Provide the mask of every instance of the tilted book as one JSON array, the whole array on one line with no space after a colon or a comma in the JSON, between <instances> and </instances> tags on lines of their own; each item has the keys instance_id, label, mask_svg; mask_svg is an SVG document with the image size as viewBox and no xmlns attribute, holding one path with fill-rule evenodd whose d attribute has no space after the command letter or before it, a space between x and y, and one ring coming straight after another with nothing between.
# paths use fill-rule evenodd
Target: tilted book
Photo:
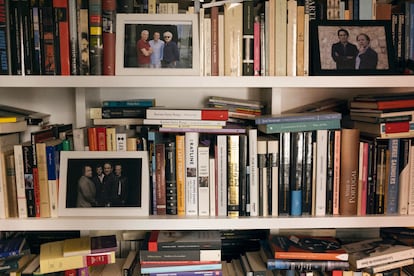
<instances>
[{"instance_id":1,"label":"tilted book","mask_svg":"<svg viewBox=\"0 0 414 276\"><path fill-rule=\"evenodd\" d=\"M334 260L347 261L349 256L348 252L344 249L339 241L333 237L303 236L289 235L291 236L275 235L270 235L268 242L275 259L286 259L309 260Z\"/></svg>"},{"instance_id":2,"label":"tilted book","mask_svg":"<svg viewBox=\"0 0 414 276\"><path fill-rule=\"evenodd\" d=\"M349 262L355 269L359 269L402 260L412 258L414 257L414 248L410 246L404 245L393 239L383 239L380 238L376 239L371 239L342 245L343 247L349 254Z\"/></svg>"}]
</instances>

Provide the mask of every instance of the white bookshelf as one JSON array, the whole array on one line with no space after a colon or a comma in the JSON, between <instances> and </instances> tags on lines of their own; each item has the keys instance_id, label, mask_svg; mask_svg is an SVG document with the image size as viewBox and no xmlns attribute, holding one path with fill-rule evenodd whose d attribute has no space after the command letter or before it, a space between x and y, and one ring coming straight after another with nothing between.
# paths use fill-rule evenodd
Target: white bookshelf
<instances>
[{"instance_id":1,"label":"white bookshelf","mask_svg":"<svg viewBox=\"0 0 414 276\"><path fill-rule=\"evenodd\" d=\"M328 97L348 98L355 94L366 93L414 91L414 76L326 76L304 77L223 77L171 76L0 76L0 95L2 104L14 105L24 108L34 109L52 114L51 123L73 123L76 128L90 124L88 113L89 107L97 107L103 99L121 99L151 97L157 98L157 105L195 107L202 106L207 97L214 95L254 99L260 99L269 104L269 112L278 113L284 110ZM166 229L191 229L195 230L206 229L297 229L330 228L369 228L407 226L413 226L414 216L386 216L375 215L359 217L261 217L257 218L245 217L237 218L156 216L144 217L81 217L13 219L0 220L0 231L39 230L135 230Z\"/></svg>"}]
</instances>

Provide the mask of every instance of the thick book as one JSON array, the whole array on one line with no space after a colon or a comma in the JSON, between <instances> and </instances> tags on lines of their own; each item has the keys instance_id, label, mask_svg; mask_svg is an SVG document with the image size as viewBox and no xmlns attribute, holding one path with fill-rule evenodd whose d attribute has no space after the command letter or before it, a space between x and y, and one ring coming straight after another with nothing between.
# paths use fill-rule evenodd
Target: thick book
<instances>
[{"instance_id":1,"label":"thick book","mask_svg":"<svg viewBox=\"0 0 414 276\"><path fill-rule=\"evenodd\" d=\"M49 273L67 270L80 268L88 266L95 266L113 263L115 263L115 251L105 253L101 253L84 255L77 255L66 257L63 256L64 241L55 241L53 242L43 243L40 248L40 273Z\"/></svg>"},{"instance_id":2,"label":"thick book","mask_svg":"<svg viewBox=\"0 0 414 276\"><path fill-rule=\"evenodd\" d=\"M227 162L228 166L227 170L228 174L227 189L227 216L233 217L237 217L240 213L239 182L240 178L239 171L239 164L240 160L239 156L240 152L239 153L240 148L239 143L240 143L238 135L227 135Z\"/></svg>"},{"instance_id":3,"label":"thick book","mask_svg":"<svg viewBox=\"0 0 414 276\"><path fill-rule=\"evenodd\" d=\"M222 120L226 121L228 118L228 110L226 109L211 108L191 109L181 109L159 108L155 107L146 109L146 119L169 119L192 120Z\"/></svg>"},{"instance_id":4,"label":"thick book","mask_svg":"<svg viewBox=\"0 0 414 276\"><path fill-rule=\"evenodd\" d=\"M367 108L381 110L394 109L409 108L413 108L414 106L414 99L395 99L381 100L379 99L375 101L369 100L361 100L355 101L355 100L350 102L350 108Z\"/></svg>"},{"instance_id":5,"label":"thick book","mask_svg":"<svg viewBox=\"0 0 414 276\"><path fill-rule=\"evenodd\" d=\"M40 33L41 37L41 52L42 60L41 71L45 75L55 75L59 73L58 66L58 61L59 57L56 52L56 46L58 42L55 37L54 32L54 25L53 4L52 0L44 0L40 5L40 14L39 18L41 31Z\"/></svg>"},{"instance_id":6,"label":"thick book","mask_svg":"<svg viewBox=\"0 0 414 276\"><path fill-rule=\"evenodd\" d=\"M270 235L268 240L271 251L275 259L286 259L309 260L324 260L343 261L347 261L349 256L348 252L343 248L341 244L336 238L332 237L306 236L298 236L292 235L288 236L278 235Z\"/></svg>"},{"instance_id":7,"label":"thick book","mask_svg":"<svg viewBox=\"0 0 414 276\"><path fill-rule=\"evenodd\" d=\"M176 155L175 153L176 159L175 161L176 165L176 182L177 202L177 215L185 215L185 172L186 174L185 165L185 142L184 135L177 134L175 137L176 151Z\"/></svg>"},{"instance_id":8,"label":"thick book","mask_svg":"<svg viewBox=\"0 0 414 276\"><path fill-rule=\"evenodd\" d=\"M197 169L198 165L198 157L197 153L198 151L199 137L199 133L195 132L185 132L185 166L186 170L185 185L185 205L186 215L194 216L198 216L198 177L198 173Z\"/></svg>"},{"instance_id":9,"label":"thick book","mask_svg":"<svg viewBox=\"0 0 414 276\"><path fill-rule=\"evenodd\" d=\"M358 184L358 180L359 144L359 137L360 137L358 129L342 129L341 138L341 163L340 186L339 197L339 213L342 215L357 215Z\"/></svg>"},{"instance_id":10,"label":"thick book","mask_svg":"<svg viewBox=\"0 0 414 276\"><path fill-rule=\"evenodd\" d=\"M27 127L27 122L25 121L17 121L19 122L9 123L1 123L0 126L0 134L4 134L20 132L26 131Z\"/></svg>"},{"instance_id":11,"label":"thick book","mask_svg":"<svg viewBox=\"0 0 414 276\"><path fill-rule=\"evenodd\" d=\"M18 210L18 214L19 218L26 218L28 217L28 213L26 197L26 193L25 186L26 186L24 174L23 152L23 148L21 144L16 144L18 145L14 145L15 170L16 180L16 190Z\"/></svg>"},{"instance_id":12,"label":"thick book","mask_svg":"<svg viewBox=\"0 0 414 276\"><path fill-rule=\"evenodd\" d=\"M328 261L304 260L289 260L271 259L267 259L267 268L274 270L278 269L279 270L295 270L306 271L310 270L319 271L347 270L349 269L349 261L332 261L326 260Z\"/></svg>"},{"instance_id":13,"label":"thick book","mask_svg":"<svg viewBox=\"0 0 414 276\"><path fill-rule=\"evenodd\" d=\"M356 242L352 243L344 244L343 247L349 254L349 261L352 267L356 269L360 269L388 263L412 258L414 257L414 248L410 246L404 245L393 239L386 239L378 238L376 239L370 239Z\"/></svg>"},{"instance_id":14,"label":"thick book","mask_svg":"<svg viewBox=\"0 0 414 276\"><path fill-rule=\"evenodd\" d=\"M224 67L224 72L225 76L242 76L243 60L243 3L226 3L224 6L224 17L225 45L225 49L224 56L225 60Z\"/></svg>"},{"instance_id":15,"label":"thick book","mask_svg":"<svg viewBox=\"0 0 414 276\"><path fill-rule=\"evenodd\" d=\"M255 16L254 1L252 0L242 2L243 8L243 29L242 27L243 33L243 48L242 61L243 65L242 74L244 76L250 76L254 75L254 56L253 52L254 46L254 24Z\"/></svg>"},{"instance_id":16,"label":"thick book","mask_svg":"<svg viewBox=\"0 0 414 276\"><path fill-rule=\"evenodd\" d=\"M117 100L106 100L102 101L102 107L151 107L155 106L155 102L156 102L155 98L137 98L137 99Z\"/></svg>"},{"instance_id":17,"label":"thick book","mask_svg":"<svg viewBox=\"0 0 414 276\"><path fill-rule=\"evenodd\" d=\"M103 60L103 75L115 75L115 45L116 39L115 28L117 0L102 0L102 20L103 26L102 26Z\"/></svg>"},{"instance_id":18,"label":"thick book","mask_svg":"<svg viewBox=\"0 0 414 276\"><path fill-rule=\"evenodd\" d=\"M341 120L337 119L331 120L309 121L297 122L275 123L264 124L260 124L257 126L260 131L267 134L271 134L285 132L313 131L314 130L340 129L341 125Z\"/></svg>"},{"instance_id":19,"label":"thick book","mask_svg":"<svg viewBox=\"0 0 414 276\"><path fill-rule=\"evenodd\" d=\"M177 215L177 193L176 170L176 142L173 140L165 142L165 173L166 195L166 214L173 215Z\"/></svg>"},{"instance_id":20,"label":"thick book","mask_svg":"<svg viewBox=\"0 0 414 276\"><path fill-rule=\"evenodd\" d=\"M88 0L89 8L89 51L90 73L92 75L102 75L103 71L103 44L102 21L102 0Z\"/></svg>"},{"instance_id":21,"label":"thick book","mask_svg":"<svg viewBox=\"0 0 414 276\"><path fill-rule=\"evenodd\" d=\"M182 231L174 230L159 230L152 230L150 238L148 242L148 250L151 251L179 250L177 249L186 250L215 249L221 249L221 236L220 231L212 230L214 231L194 231L180 230Z\"/></svg>"},{"instance_id":22,"label":"thick book","mask_svg":"<svg viewBox=\"0 0 414 276\"><path fill-rule=\"evenodd\" d=\"M166 161L165 146L164 142L160 141L160 142L155 144L155 176L156 182L155 190L156 200L155 198L156 204L156 209L157 215L166 215L166 180L165 176Z\"/></svg>"},{"instance_id":23,"label":"thick book","mask_svg":"<svg viewBox=\"0 0 414 276\"><path fill-rule=\"evenodd\" d=\"M0 150L0 170L1 174L0 185L0 197L4 203L0 205L0 218L18 217L16 195L16 189L14 167L14 152L13 145L8 145Z\"/></svg>"},{"instance_id":24,"label":"thick book","mask_svg":"<svg viewBox=\"0 0 414 276\"><path fill-rule=\"evenodd\" d=\"M71 75L70 64L70 49L69 26L69 13L68 0L53 0L54 21L55 27L55 37L56 43L55 45L56 53L59 53L58 59L59 59L59 70L60 75Z\"/></svg>"},{"instance_id":25,"label":"thick book","mask_svg":"<svg viewBox=\"0 0 414 276\"><path fill-rule=\"evenodd\" d=\"M77 0L78 3L77 8L77 12L78 14L77 19L78 49L78 53L79 53L77 58L79 66L79 75L90 75L90 69L89 44L90 40L89 35L89 29L88 0Z\"/></svg>"},{"instance_id":26,"label":"thick book","mask_svg":"<svg viewBox=\"0 0 414 276\"><path fill-rule=\"evenodd\" d=\"M301 113L289 113L277 114L257 116L255 119L255 124L273 124L278 123L297 122L312 121L335 120L339 120L342 118L342 114L338 112L303 112Z\"/></svg>"},{"instance_id":27,"label":"thick book","mask_svg":"<svg viewBox=\"0 0 414 276\"><path fill-rule=\"evenodd\" d=\"M63 256L66 257L78 255L86 255L91 254L112 252L117 250L117 241L115 235L105 235L101 236L92 236L94 237L86 236L77 238L65 239L63 246Z\"/></svg>"},{"instance_id":28,"label":"thick book","mask_svg":"<svg viewBox=\"0 0 414 276\"><path fill-rule=\"evenodd\" d=\"M179 250L157 251L157 252L141 249L139 252L139 258L141 263L145 263L148 265L152 264L153 265L157 263L160 265L175 264L175 265L182 264L188 264L198 262L215 262L221 260L221 249L209 249L189 250L185 250L177 249Z\"/></svg>"},{"instance_id":29,"label":"thick book","mask_svg":"<svg viewBox=\"0 0 414 276\"><path fill-rule=\"evenodd\" d=\"M389 144L388 145L389 154L390 156L388 170L388 183L386 192L385 213L388 214L398 214L399 194L399 181L400 183L399 176L400 170L399 168L401 155L400 150L401 139L397 138L388 139Z\"/></svg>"}]
</instances>

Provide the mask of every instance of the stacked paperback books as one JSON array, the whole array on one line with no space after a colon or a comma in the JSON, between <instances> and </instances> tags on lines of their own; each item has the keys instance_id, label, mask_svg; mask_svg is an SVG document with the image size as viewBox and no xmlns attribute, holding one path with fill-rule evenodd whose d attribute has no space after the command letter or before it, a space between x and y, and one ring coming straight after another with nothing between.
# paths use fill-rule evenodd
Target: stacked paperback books
<instances>
[{"instance_id":1,"label":"stacked paperback books","mask_svg":"<svg viewBox=\"0 0 414 276\"><path fill-rule=\"evenodd\" d=\"M220 231L180 231L154 230L147 233L146 239L142 242L142 247L139 252L140 260L141 274L145 275L153 273L170 273L187 272L210 273L221 273L222 268L221 257L221 235Z\"/></svg>"}]
</instances>

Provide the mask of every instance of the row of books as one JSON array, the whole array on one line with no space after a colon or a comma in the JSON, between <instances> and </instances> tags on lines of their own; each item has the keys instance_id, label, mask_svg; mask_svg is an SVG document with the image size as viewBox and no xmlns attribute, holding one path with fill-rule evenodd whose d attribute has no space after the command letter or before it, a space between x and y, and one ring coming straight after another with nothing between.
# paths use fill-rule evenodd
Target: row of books
<instances>
[{"instance_id":1,"label":"row of books","mask_svg":"<svg viewBox=\"0 0 414 276\"><path fill-rule=\"evenodd\" d=\"M135 4L127 2L117 5L117 1L106 1L86 0L82 1L50 0L41 2L19 1L6 2L2 4L3 20L0 25L4 48L1 55L8 61L2 63L1 74L26 75L115 75L115 56L117 51L126 51L130 63L124 67L137 67L135 50L130 52L129 46L122 49L116 49L116 15L120 13L133 13L137 11L150 14L159 13L196 13L199 17L200 75L229 75L233 76L250 75L261 75L272 76L276 75L301 76L310 74L310 52L311 45L309 27L310 21L320 19L384 19L392 21L391 4L378 3L374 1L360 1L352 5L345 1L298 1L294 0L270 1L245 1L241 3L207 2L200 6L200 2L190 4L157 2ZM396 27L401 33L395 32L396 38L410 33L404 29L407 24L402 24L401 28ZM130 39L134 45L140 39L134 34ZM399 13L410 18L405 13L406 7ZM398 54L401 59L407 58L403 54Z\"/></svg>"}]
</instances>

